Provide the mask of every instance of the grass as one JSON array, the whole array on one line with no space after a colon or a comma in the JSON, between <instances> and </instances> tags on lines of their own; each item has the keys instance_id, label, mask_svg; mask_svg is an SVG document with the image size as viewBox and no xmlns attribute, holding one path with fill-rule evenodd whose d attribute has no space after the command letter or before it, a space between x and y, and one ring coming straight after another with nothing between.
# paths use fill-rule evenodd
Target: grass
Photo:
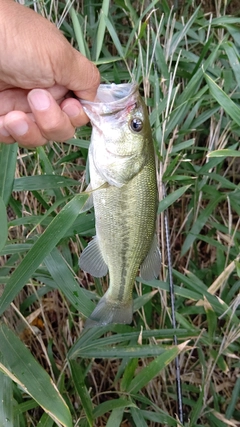
<instances>
[{"instance_id":1,"label":"grass","mask_svg":"<svg viewBox=\"0 0 240 427\"><path fill-rule=\"evenodd\" d=\"M1 322L0 335L0 427L47 426L123 426L240 426L240 385L239 376L240 332L239 319L240 257L239 116L240 95L239 86L239 29L240 17L228 15L225 2L217 1L211 13L187 2L182 6L176 2L177 10L171 9L167 1L138 2L133 6L130 1L76 2L72 6L52 1L35 3L35 9L59 26L69 40L98 65L103 82L122 82L136 80L148 106L156 153L160 202L157 228L162 254L162 268L159 280L143 284L137 279L134 294L134 321L132 326L115 325L83 331L84 320L107 287L107 279L94 279L78 270L79 253L94 233L94 213L84 211L86 197L81 193L88 178L87 155L91 130L88 126L77 130L76 137L61 144L55 143L30 151L0 144L0 281L4 288L0 301ZM169 276L164 217L164 209L168 209L175 295L177 330L172 329L169 293ZM174 360L178 354L180 367L184 417L183 424L177 419L176 374ZM178 341L178 346L171 344L174 333Z\"/></svg>"}]
</instances>

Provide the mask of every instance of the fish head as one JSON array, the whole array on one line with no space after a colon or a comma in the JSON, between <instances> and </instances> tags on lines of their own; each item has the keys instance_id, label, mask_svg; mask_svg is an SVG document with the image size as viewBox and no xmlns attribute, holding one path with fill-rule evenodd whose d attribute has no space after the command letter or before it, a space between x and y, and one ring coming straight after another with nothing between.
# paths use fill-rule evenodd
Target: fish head
<instances>
[{"instance_id":1,"label":"fish head","mask_svg":"<svg viewBox=\"0 0 240 427\"><path fill-rule=\"evenodd\" d=\"M95 167L102 178L112 185L121 186L125 184L142 169L148 160L149 148L152 144L151 131L148 116L147 109L140 95L136 84L122 84L118 85L112 84L110 85L100 85L94 102L82 101L83 107L90 119L93 127L91 142L91 150Z\"/></svg>"}]
</instances>

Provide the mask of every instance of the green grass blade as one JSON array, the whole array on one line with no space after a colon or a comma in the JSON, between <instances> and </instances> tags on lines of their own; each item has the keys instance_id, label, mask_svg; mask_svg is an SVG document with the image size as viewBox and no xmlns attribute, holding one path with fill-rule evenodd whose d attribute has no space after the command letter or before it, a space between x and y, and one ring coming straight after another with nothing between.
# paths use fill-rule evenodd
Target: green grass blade
<instances>
[{"instance_id":1,"label":"green grass blade","mask_svg":"<svg viewBox=\"0 0 240 427\"><path fill-rule=\"evenodd\" d=\"M196 288L196 292L184 289L184 288L175 285L174 288L175 294L182 297L186 299L198 300L202 294L199 291L198 293ZM166 282L165 282L158 280L154 280L149 282L144 282L145 284L149 286L158 288L165 291L169 292L169 284ZM141 281L142 283L142 279L138 279L137 277L137 281Z\"/></svg>"},{"instance_id":2,"label":"green grass blade","mask_svg":"<svg viewBox=\"0 0 240 427\"><path fill-rule=\"evenodd\" d=\"M0 195L3 199L6 206L7 205L12 191L13 184L15 173L17 155L18 145L16 144L11 144L7 145L7 144L0 143Z\"/></svg>"},{"instance_id":3,"label":"green grass blade","mask_svg":"<svg viewBox=\"0 0 240 427\"><path fill-rule=\"evenodd\" d=\"M180 281L186 285L186 287L195 289L195 290L200 287L198 290L201 295L206 297L207 301L208 300L212 307L218 315L222 315L227 313L233 324L238 325L239 325L239 320L238 318L231 308L225 302L214 295L210 294L207 290L205 285L201 287L201 285L199 285L199 281L198 280L195 284L193 274L190 275L190 277L185 276L181 273L180 273L176 270L173 269L173 275Z\"/></svg>"},{"instance_id":4,"label":"green grass blade","mask_svg":"<svg viewBox=\"0 0 240 427\"><path fill-rule=\"evenodd\" d=\"M160 43L156 43L156 46L154 54L156 62L156 64L159 69L161 73L162 77L168 81L170 77L168 68L163 50L163 49ZM156 35L152 29L151 28L152 36L152 40L155 41Z\"/></svg>"},{"instance_id":5,"label":"green grass blade","mask_svg":"<svg viewBox=\"0 0 240 427\"><path fill-rule=\"evenodd\" d=\"M39 422L36 427L53 427L53 425L54 421L52 419L48 414L44 413L41 418Z\"/></svg>"},{"instance_id":6,"label":"green grass blade","mask_svg":"<svg viewBox=\"0 0 240 427\"><path fill-rule=\"evenodd\" d=\"M232 417L235 409L239 400L240 392L240 378L239 376L236 380L232 394L231 399L227 408L226 413L226 418L229 419Z\"/></svg>"},{"instance_id":7,"label":"green grass blade","mask_svg":"<svg viewBox=\"0 0 240 427\"><path fill-rule=\"evenodd\" d=\"M213 19L212 21L212 25L215 26L224 26L230 24L240 24L240 19L239 17L223 15L223 16L218 17Z\"/></svg>"},{"instance_id":8,"label":"green grass blade","mask_svg":"<svg viewBox=\"0 0 240 427\"><path fill-rule=\"evenodd\" d=\"M55 173L54 168L48 155L45 147L41 146L36 148L36 152L39 158L39 163L41 167L41 169L44 174L48 174L50 175Z\"/></svg>"},{"instance_id":9,"label":"green grass blade","mask_svg":"<svg viewBox=\"0 0 240 427\"><path fill-rule=\"evenodd\" d=\"M228 42L223 43L222 47L223 47L227 55L236 79L238 85L240 88L240 68L239 55L236 47L233 43L228 41Z\"/></svg>"},{"instance_id":10,"label":"green grass blade","mask_svg":"<svg viewBox=\"0 0 240 427\"><path fill-rule=\"evenodd\" d=\"M41 166L41 170L44 176L45 175L55 175L55 171L49 156L48 155L46 148L42 146L36 148L36 152L38 156L39 160L39 165ZM59 199L63 196L62 195L61 191L57 188L56 187L53 191L56 198Z\"/></svg>"},{"instance_id":11,"label":"green grass blade","mask_svg":"<svg viewBox=\"0 0 240 427\"><path fill-rule=\"evenodd\" d=\"M130 326L116 325L110 325L103 327L96 327L85 331L70 350L68 356L69 359L75 359L86 355L92 357L98 357L102 349L104 350L106 357L115 355L117 357L123 355L122 357L126 356L130 358L143 356L148 357L159 355L164 353L164 348L160 345L139 345L135 344L139 337L139 330L135 331ZM199 334L199 329L176 329L145 331L142 332L142 338L145 339L153 337L158 338L166 338L172 340L173 334L176 334L178 339L185 339L191 337L197 337ZM111 330L113 332L118 332L113 335L105 337L102 336ZM124 347L123 343L131 341L131 344ZM199 293L198 300L203 294ZM116 344L123 344L117 348ZM111 349L111 354L108 353ZM128 332L125 332L127 328Z\"/></svg>"},{"instance_id":12,"label":"green grass blade","mask_svg":"<svg viewBox=\"0 0 240 427\"><path fill-rule=\"evenodd\" d=\"M188 342L183 343L168 350L165 350L163 354L162 354L156 358L140 371L131 382L128 388L128 392L132 394L137 393L163 369L182 351L184 350Z\"/></svg>"},{"instance_id":13,"label":"green grass blade","mask_svg":"<svg viewBox=\"0 0 240 427\"><path fill-rule=\"evenodd\" d=\"M93 415L94 413L94 418L97 418L103 415L108 412L118 408L125 408L135 406L135 404L129 400L125 398L118 398L120 399L109 400L102 403L97 406L94 410Z\"/></svg>"},{"instance_id":14,"label":"green grass blade","mask_svg":"<svg viewBox=\"0 0 240 427\"><path fill-rule=\"evenodd\" d=\"M137 427L147 427L147 424L144 418L141 410L137 408L130 408L130 411L134 422Z\"/></svg>"},{"instance_id":15,"label":"green grass blade","mask_svg":"<svg viewBox=\"0 0 240 427\"><path fill-rule=\"evenodd\" d=\"M76 180L62 176L52 175L38 175L34 176L31 176L18 178L14 180L13 191L30 191L47 190L55 188L74 186L79 186L79 182Z\"/></svg>"},{"instance_id":16,"label":"green grass blade","mask_svg":"<svg viewBox=\"0 0 240 427\"><path fill-rule=\"evenodd\" d=\"M162 425L169 427L171 426L174 427L181 427L182 425L173 418L169 416L166 412L162 411L161 412L156 412L144 410L141 410L142 414L146 420L148 420L157 426ZM139 394L137 397L138 397L139 400Z\"/></svg>"},{"instance_id":17,"label":"green grass blade","mask_svg":"<svg viewBox=\"0 0 240 427\"><path fill-rule=\"evenodd\" d=\"M221 421L225 419L224 418L218 411L210 411L208 415L207 413L207 418L209 422L206 424L214 427L231 427L224 422L225 421ZM238 425L234 423L234 427Z\"/></svg>"},{"instance_id":18,"label":"green grass blade","mask_svg":"<svg viewBox=\"0 0 240 427\"><path fill-rule=\"evenodd\" d=\"M194 145L195 141L195 139L193 138L188 140L175 145L172 149L171 151L171 155L172 153L176 153L183 150L188 148Z\"/></svg>"},{"instance_id":19,"label":"green grass blade","mask_svg":"<svg viewBox=\"0 0 240 427\"><path fill-rule=\"evenodd\" d=\"M74 277L72 272L68 266L65 260L60 253L57 248L54 248L48 256L43 260L48 270L55 282L57 286L63 293L78 311L82 313L86 318L90 315L93 310L95 306L89 299L84 291L77 282Z\"/></svg>"},{"instance_id":20,"label":"green grass blade","mask_svg":"<svg viewBox=\"0 0 240 427\"><path fill-rule=\"evenodd\" d=\"M80 212L84 210L84 206L89 196L85 194L81 194L74 197L61 211L52 221L48 227L29 251L21 263L13 273L8 282L0 299L0 314L2 314L29 279L44 259L53 249L64 235L69 227L73 224Z\"/></svg>"},{"instance_id":21,"label":"green grass blade","mask_svg":"<svg viewBox=\"0 0 240 427\"><path fill-rule=\"evenodd\" d=\"M173 37L171 45L169 50L169 54L172 55L178 47L183 38L184 38L195 20L199 11L200 7L201 6L198 6L195 11L192 15L188 22L184 25L181 31L180 31Z\"/></svg>"},{"instance_id":22,"label":"green grass blade","mask_svg":"<svg viewBox=\"0 0 240 427\"><path fill-rule=\"evenodd\" d=\"M30 249L34 245L30 244L7 244L4 248L0 253L0 256L13 254L17 254L20 253L25 252Z\"/></svg>"},{"instance_id":23,"label":"green grass blade","mask_svg":"<svg viewBox=\"0 0 240 427\"><path fill-rule=\"evenodd\" d=\"M100 14L99 23L96 38L96 53L95 60L97 61L99 58L103 45L104 38L106 26L105 17L109 16L108 15L110 1L108 0L103 0L102 4L102 8Z\"/></svg>"},{"instance_id":24,"label":"green grass blade","mask_svg":"<svg viewBox=\"0 0 240 427\"><path fill-rule=\"evenodd\" d=\"M230 157L240 157L240 151L229 149L224 149L220 150L215 150L207 154L207 157L213 158L214 157L221 157L225 158Z\"/></svg>"},{"instance_id":25,"label":"green grass blade","mask_svg":"<svg viewBox=\"0 0 240 427\"><path fill-rule=\"evenodd\" d=\"M87 140L85 140L77 138L73 138L68 140L67 141L66 139L65 144L73 145L81 148L85 148L87 149L89 148L90 142ZM120 59L119 57L118 61Z\"/></svg>"},{"instance_id":26,"label":"green grass blade","mask_svg":"<svg viewBox=\"0 0 240 427\"><path fill-rule=\"evenodd\" d=\"M120 427L122 424L122 420L124 412L125 407L119 407L121 408L117 408L113 409L113 410L110 416L106 425L106 427Z\"/></svg>"},{"instance_id":27,"label":"green grass blade","mask_svg":"<svg viewBox=\"0 0 240 427\"><path fill-rule=\"evenodd\" d=\"M123 374L121 382L121 391L126 391L128 387L134 376L134 374L138 366L138 359L136 358L132 358L128 361L127 365L125 365Z\"/></svg>"},{"instance_id":28,"label":"green grass blade","mask_svg":"<svg viewBox=\"0 0 240 427\"><path fill-rule=\"evenodd\" d=\"M18 403L18 405L16 406L14 406L14 415L15 417L19 417L19 415L21 415L25 413L26 411L34 409L39 407L38 403L33 399L28 399L22 402L23 403ZM52 422L54 421L50 418ZM13 382L12 380L12 384L14 384Z\"/></svg>"},{"instance_id":29,"label":"green grass blade","mask_svg":"<svg viewBox=\"0 0 240 427\"><path fill-rule=\"evenodd\" d=\"M191 414L190 420L190 427L195 427L200 416L202 409L203 406L204 388L203 388L200 393L197 401L196 401Z\"/></svg>"},{"instance_id":30,"label":"green grass blade","mask_svg":"<svg viewBox=\"0 0 240 427\"><path fill-rule=\"evenodd\" d=\"M223 90L216 84L212 78L205 73L204 74L205 78L209 87L211 93L213 97L234 121L239 127L240 125L240 109Z\"/></svg>"},{"instance_id":31,"label":"green grass blade","mask_svg":"<svg viewBox=\"0 0 240 427\"><path fill-rule=\"evenodd\" d=\"M164 352L162 346L158 345L152 346L154 345L128 345L128 347L121 346L115 347L106 346L102 348L96 343L95 345L88 348L83 349L79 351L78 357L87 358L112 358L135 357L133 358L140 357L150 357L157 356Z\"/></svg>"},{"instance_id":32,"label":"green grass blade","mask_svg":"<svg viewBox=\"0 0 240 427\"><path fill-rule=\"evenodd\" d=\"M158 208L158 214L159 214L165 210L170 206L177 200L187 191L190 186L191 185L186 185L176 190L172 193L168 195L162 200L160 202Z\"/></svg>"},{"instance_id":33,"label":"green grass blade","mask_svg":"<svg viewBox=\"0 0 240 427\"><path fill-rule=\"evenodd\" d=\"M2 324L0 327L0 351L7 362L7 365L3 364L2 363L1 368L5 373L22 387L28 395L32 396L44 410L47 413L57 422L66 427L72 427L72 421L69 409L56 387L47 373L38 363L27 348L15 335L12 331Z\"/></svg>"},{"instance_id":34,"label":"green grass blade","mask_svg":"<svg viewBox=\"0 0 240 427\"><path fill-rule=\"evenodd\" d=\"M199 68L198 70L192 77L189 81L185 89L184 90L176 100L176 105L180 106L182 104L185 102L189 102L189 98L190 99L195 96L198 92L203 79L204 75L202 68ZM220 47L221 49L221 44L219 43L211 53L204 63L204 67L203 65L204 70L206 70L211 67L211 66L216 60Z\"/></svg>"},{"instance_id":35,"label":"green grass blade","mask_svg":"<svg viewBox=\"0 0 240 427\"><path fill-rule=\"evenodd\" d=\"M206 208L202 211L194 223L185 240L183 244L181 252L181 256L185 255L192 245L203 227L207 221L208 221L209 217L216 206L223 197L224 196L220 195L210 202L209 203Z\"/></svg>"},{"instance_id":36,"label":"green grass blade","mask_svg":"<svg viewBox=\"0 0 240 427\"><path fill-rule=\"evenodd\" d=\"M3 199L0 195L0 251L3 249L7 240L8 234L7 216L6 207Z\"/></svg>"},{"instance_id":37,"label":"green grass blade","mask_svg":"<svg viewBox=\"0 0 240 427\"><path fill-rule=\"evenodd\" d=\"M92 427L93 425L94 418L93 417L93 407L89 392L88 392L84 379L84 373L82 367L75 361L73 360L69 362L73 381L76 390L81 400L81 403L85 412L88 422L89 426Z\"/></svg>"},{"instance_id":38,"label":"green grass blade","mask_svg":"<svg viewBox=\"0 0 240 427\"><path fill-rule=\"evenodd\" d=\"M15 427L14 419L13 402L13 397L12 380L4 373L0 369L0 426L5 427ZM0 352L0 365L3 364L4 366L4 359L2 354Z\"/></svg>"},{"instance_id":39,"label":"green grass blade","mask_svg":"<svg viewBox=\"0 0 240 427\"><path fill-rule=\"evenodd\" d=\"M105 15L105 20L106 26L111 36L114 43L114 45L116 48L120 57L123 58L124 58L124 54L122 45L121 44L115 29L112 24L108 17L106 16Z\"/></svg>"},{"instance_id":40,"label":"green grass blade","mask_svg":"<svg viewBox=\"0 0 240 427\"><path fill-rule=\"evenodd\" d=\"M237 47L240 46L240 38L239 29L238 25L234 25L228 24L226 25L225 26L225 27L229 33L232 37Z\"/></svg>"},{"instance_id":41,"label":"green grass blade","mask_svg":"<svg viewBox=\"0 0 240 427\"><path fill-rule=\"evenodd\" d=\"M86 57L89 59L90 59L89 51L86 49L86 45L83 33L82 28L79 21L78 16L73 6L70 9L69 13L71 17L72 23L78 46L79 51Z\"/></svg>"}]
</instances>

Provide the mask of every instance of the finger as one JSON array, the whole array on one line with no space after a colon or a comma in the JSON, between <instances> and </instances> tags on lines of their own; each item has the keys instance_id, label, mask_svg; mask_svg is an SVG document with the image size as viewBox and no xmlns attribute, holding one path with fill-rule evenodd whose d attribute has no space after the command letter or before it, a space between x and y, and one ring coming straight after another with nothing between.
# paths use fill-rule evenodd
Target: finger
<instances>
[{"instance_id":1,"label":"finger","mask_svg":"<svg viewBox=\"0 0 240 427\"><path fill-rule=\"evenodd\" d=\"M60 107L48 91L41 89L34 89L28 93L28 101L35 118L37 124L42 134L46 139L51 140L55 140L59 142L71 138L75 132L75 128L72 124L67 114L62 111Z\"/></svg>"},{"instance_id":2,"label":"finger","mask_svg":"<svg viewBox=\"0 0 240 427\"><path fill-rule=\"evenodd\" d=\"M27 97L29 90L22 89L18 88L13 88L0 92L0 116L5 115L11 111L18 110L26 113L31 112ZM54 99L60 104L68 92L68 89L57 84L47 89Z\"/></svg>"},{"instance_id":3,"label":"finger","mask_svg":"<svg viewBox=\"0 0 240 427\"><path fill-rule=\"evenodd\" d=\"M84 125L88 123L89 122L89 118L88 117L85 113L80 103L77 99L72 98L68 98L63 101L60 106L62 110L66 113L74 127L79 127Z\"/></svg>"},{"instance_id":4,"label":"finger","mask_svg":"<svg viewBox=\"0 0 240 427\"><path fill-rule=\"evenodd\" d=\"M43 88L43 89L47 90L58 103L60 103L68 93L69 91L66 87L56 84L51 87L45 88L47 87Z\"/></svg>"},{"instance_id":5,"label":"finger","mask_svg":"<svg viewBox=\"0 0 240 427\"><path fill-rule=\"evenodd\" d=\"M21 111L14 111L9 113L5 116L3 121L4 129L8 132L10 136L8 140L3 142L9 143L15 141L17 141L21 146L31 148L38 146L44 145L47 141L47 140L41 133L36 123L32 120L31 115L26 114Z\"/></svg>"},{"instance_id":6,"label":"finger","mask_svg":"<svg viewBox=\"0 0 240 427\"><path fill-rule=\"evenodd\" d=\"M14 139L7 130L4 125L4 118L6 117L0 117L0 142L1 142L9 144L14 143L15 141Z\"/></svg>"},{"instance_id":7,"label":"finger","mask_svg":"<svg viewBox=\"0 0 240 427\"><path fill-rule=\"evenodd\" d=\"M13 110L18 110L26 112L30 111L29 105L27 99L27 95L28 91L23 89L13 88L11 89L5 90L1 92L0 93L0 116L2 116Z\"/></svg>"}]
</instances>

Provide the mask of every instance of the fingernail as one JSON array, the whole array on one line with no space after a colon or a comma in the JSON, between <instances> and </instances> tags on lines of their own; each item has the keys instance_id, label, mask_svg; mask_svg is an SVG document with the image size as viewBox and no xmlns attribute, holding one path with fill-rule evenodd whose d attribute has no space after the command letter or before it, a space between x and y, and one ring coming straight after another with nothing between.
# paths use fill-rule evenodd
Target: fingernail
<instances>
[{"instance_id":1,"label":"fingernail","mask_svg":"<svg viewBox=\"0 0 240 427\"><path fill-rule=\"evenodd\" d=\"M62 109L69 117L74 117L78 116L80 112L80 108L76 105L67 105L69 104L65 105Z\"/></svg>"},{"instance_id":2,"label":"fingernail","mask_svg":"<svg viewBox=\"0 0 240 427\"><path fill-rule=\"evenodd\" d=\"M10 135L10 134L4 127L0 127L0 135L1 135L5 137L11 136Z\"/></svg>"},{"instance_id":3,"label":"fingernail","mask_svg":"<svg viewBox=\"0 0 240 427\"><path fill-rule=\"evenodd\" d=\"M20 119L20 120L15 121L7 124L8 127L11 132L12 133L17 136L21 136L27 133L28 129L29 129L28 124L26 121Z\"/></svg>"},{"instance_id":4,"label":"fingernail","mask_svg":"<svg viewBox=\"0 0 240 427\"><path fill-rule=\"evenodd\" d=\"M48 109L50 105L50 99L48 95L45 90L39 89L35 89L28 93L28 99L31 105L35 110L42 111Z\"/></svg>"}]
</instances>

